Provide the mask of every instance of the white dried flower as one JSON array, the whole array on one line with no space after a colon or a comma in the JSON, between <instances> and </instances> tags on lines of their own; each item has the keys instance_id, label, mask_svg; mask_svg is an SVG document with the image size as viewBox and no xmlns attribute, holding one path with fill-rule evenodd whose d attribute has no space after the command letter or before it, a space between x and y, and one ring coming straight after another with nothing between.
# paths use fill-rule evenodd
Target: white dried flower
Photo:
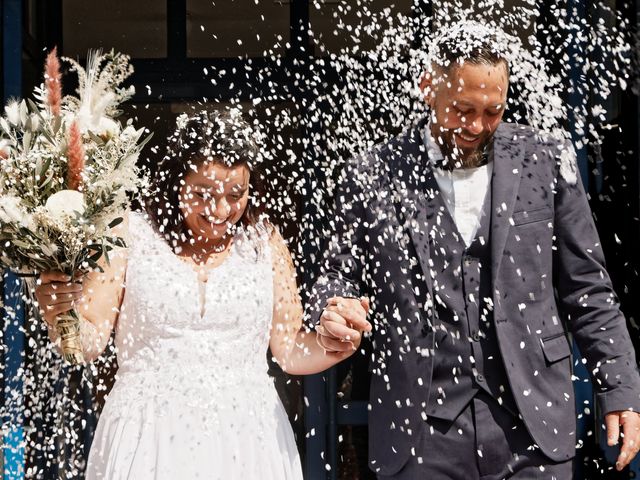
<instances>
[{"instance_id":1,"label":"white dried flower","mask_svg":"<svg viewBox=\"0 0 640 480\"><path fill-rule=\"evenodd\" d=\"M120 130L120 125L115 121L105 116L104 116L99 119L95 128L90 128L90 130L98 135L103 137L112 138L118 134Z\"/></svg>"},{"instance_id":2,"label":"white dried flower","mask_svg":"<svg viewBox=\"0 0 640 480\"><path fill-rule=\"evenodd\" d=\"M10 101L5 107L5 111L6 117L10 124L17 126L21 123L20 109L20 105L18 101Z\"/></svg>"},{"instance_id":3,"label":"white dried flower","mask_svg":"<svg viewBox=\"0 0 640 480\"><path fill-rule=\"evenodd\" d=\"M14 196L6 195L0 197L0 220L5 223L21 223L26 216L26 210L22 207L20 198Z\"/></svg>"},{"instance_id":4,"label":"white dried flower","mask_svg":"<svg viewBox=\"0 0 640 480\"><path fill-rule=\"evenodd\" d=\"M62 190L48 197L45 207L50 214L56 219L62 220L71 216L76 212L83 214L86 208L83 194L75 190Z\"/></svg>"},{"instance_id":5,"label":"white dried flower","mask_svg":"<svg viewBox=\"0 0 640 480\"><path fill-rule=\"evenodd\" d=\"M135 128L131 125L127 125L124 129L121 134L121 138L123 142L132 140L136 140L139 139L143 131L143 129L137 129Z\"/></svg>"},{"instance_id":6,"label":"white dried flower","mask_svg":"<svg viewBox=\"0 0 640 480\"><path fill-rule=\"evenodd\" d=\"M0 158L5 158L9 156L9 149L10 145L11 145L9 141L5 139L0 139Z\"/></svg>"},{"instance_id":7,"label":"white dried flower","mask_svg":"<svg viewBox=\"0 0 640 480\"><path fill-rule=\"evenodd\" d=\"M40 116L36 114L33 114L29 116L29 117L31 125L31 131L38 131L38 130L40 126Z\"/></svg>"}]
</instances>

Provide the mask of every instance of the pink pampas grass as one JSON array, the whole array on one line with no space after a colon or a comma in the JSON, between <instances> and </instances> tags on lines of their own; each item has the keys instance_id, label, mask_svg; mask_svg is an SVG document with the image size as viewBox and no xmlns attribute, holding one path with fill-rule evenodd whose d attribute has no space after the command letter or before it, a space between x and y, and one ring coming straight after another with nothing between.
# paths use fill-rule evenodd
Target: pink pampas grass
<instances>
[{"instance_id":1,"label":"pink pampas grass","mask_svg":"<svg viewBox=\"0 0 640 480\"><path fill-rule=\"evenodd\" d=\"M68 136L67 155L68 164L67 177L67 186L69 189L81 191L82 185L82 174L84 167L84 150L81 133L78 124L74 121L70 127Z\"/></svg>"},{"instance_id":2,"label":"pink pampas grass","mask_svg":"<svg viewBox=\"0 0 640 480\"><path fill-rule=\"evenodd\" d=\"M61 77L60 68L60 63L57 56L57 47L55 47L47 56L45 66L45 82L47 94L47 101L52 114L56 116L60 114L62 95Z\"/></svg>"}]
</instances>

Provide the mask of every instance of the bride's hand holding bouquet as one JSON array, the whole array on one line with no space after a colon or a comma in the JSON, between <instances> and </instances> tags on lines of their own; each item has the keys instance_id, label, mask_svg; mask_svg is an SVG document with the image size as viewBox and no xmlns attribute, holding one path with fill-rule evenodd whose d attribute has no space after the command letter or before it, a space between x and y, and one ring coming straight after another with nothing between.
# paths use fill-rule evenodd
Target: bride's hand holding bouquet
<instances>
[{"instance_id":1,"label":"bride's hand holding bouquet","mask_svg":"<svg viewBox=\"0 0 640 480\"><path fill-rule=\"evenodd\" d=\"M132 72L128 57L117 53L102 54L97 52L89 53L86 70L73 60L64 59L78 75L77 96L63 96L59 61L54 50L47 58L44 83L35 90L34 100L11 101L5 108L5 114L0 120L0 267L14 271L23 278L39 279L38 300L49 294L47 306L58 304L56 309L41 312L45 319L52 323L60 340L64 359L73 364L83 363L79 314L66 303L80 299L81 287L74 280L91 271L101 270L101 265L107 264L114 249L125 247L124 239L115 234L114 228L121 223L128 206L127 192L134 192L143 185L136 162L142 147L148 139L142 139L144 129L135 129L130 121L124 127L116 119L119 114L118 106L133 95L133 88L125 88L121 85Z\"/></svg>"}]
</instances>

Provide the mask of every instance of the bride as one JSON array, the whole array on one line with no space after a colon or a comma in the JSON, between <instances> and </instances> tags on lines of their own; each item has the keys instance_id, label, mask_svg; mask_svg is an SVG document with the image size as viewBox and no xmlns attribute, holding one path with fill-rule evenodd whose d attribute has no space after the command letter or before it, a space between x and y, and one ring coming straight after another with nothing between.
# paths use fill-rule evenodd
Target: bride
<instances>
[{"instance_id":1,"label":"bride","mask_svg":"<svg viewBox=\"0 0 640 480\"><path fill-rule=\"evenodd\" d=\"M302 479L302 473L291 427L267 371L266 353L268 346L279 365L290 374L309 374L323 371L351 355L360 343L361 331L371 327L365 319L368 305L364 299L359 307L333 305L350 324L333 333L344 340L323 348L316 341L316 332L302 329L302 311L291 257L281 235L260 213L259 151L248 126L236 112L223 114L202 112L190 118L182 116L153 182L153 193L146 203L146 213L131 212L121 227L128 246L110 259L102 274L93 272L81 283L54 271L42 274L35 294L46 322L52 326L57 315L75 307L82 315L82 341L85 360L93 360L103 352L114 328L119 368L116 381L101 414L88 461L86 479L174 479L178 478L255 479Z\"/></svg>"}]
</instances>

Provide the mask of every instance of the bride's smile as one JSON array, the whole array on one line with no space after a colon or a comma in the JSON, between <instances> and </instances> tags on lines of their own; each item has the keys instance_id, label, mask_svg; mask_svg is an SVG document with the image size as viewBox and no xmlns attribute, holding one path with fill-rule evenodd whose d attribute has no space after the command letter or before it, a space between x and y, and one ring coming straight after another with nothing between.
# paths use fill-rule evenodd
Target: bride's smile
<instances>
[{"instance_id":1,"label":"bride's smile","mask_svg":"<svg viewBox=\"0 0 640 480\"><path fill-rule=\"evenodd\" d=\"M206 162L195 170L186 175L180 194L180 207L185 226L193 233L194 240L205 247L224 242L227 238L232 227L239 222L246 208L249 198L249 184L250 174L246 165L240 165L228 166L221 161Z\"/></svg>"}]
</instances>

